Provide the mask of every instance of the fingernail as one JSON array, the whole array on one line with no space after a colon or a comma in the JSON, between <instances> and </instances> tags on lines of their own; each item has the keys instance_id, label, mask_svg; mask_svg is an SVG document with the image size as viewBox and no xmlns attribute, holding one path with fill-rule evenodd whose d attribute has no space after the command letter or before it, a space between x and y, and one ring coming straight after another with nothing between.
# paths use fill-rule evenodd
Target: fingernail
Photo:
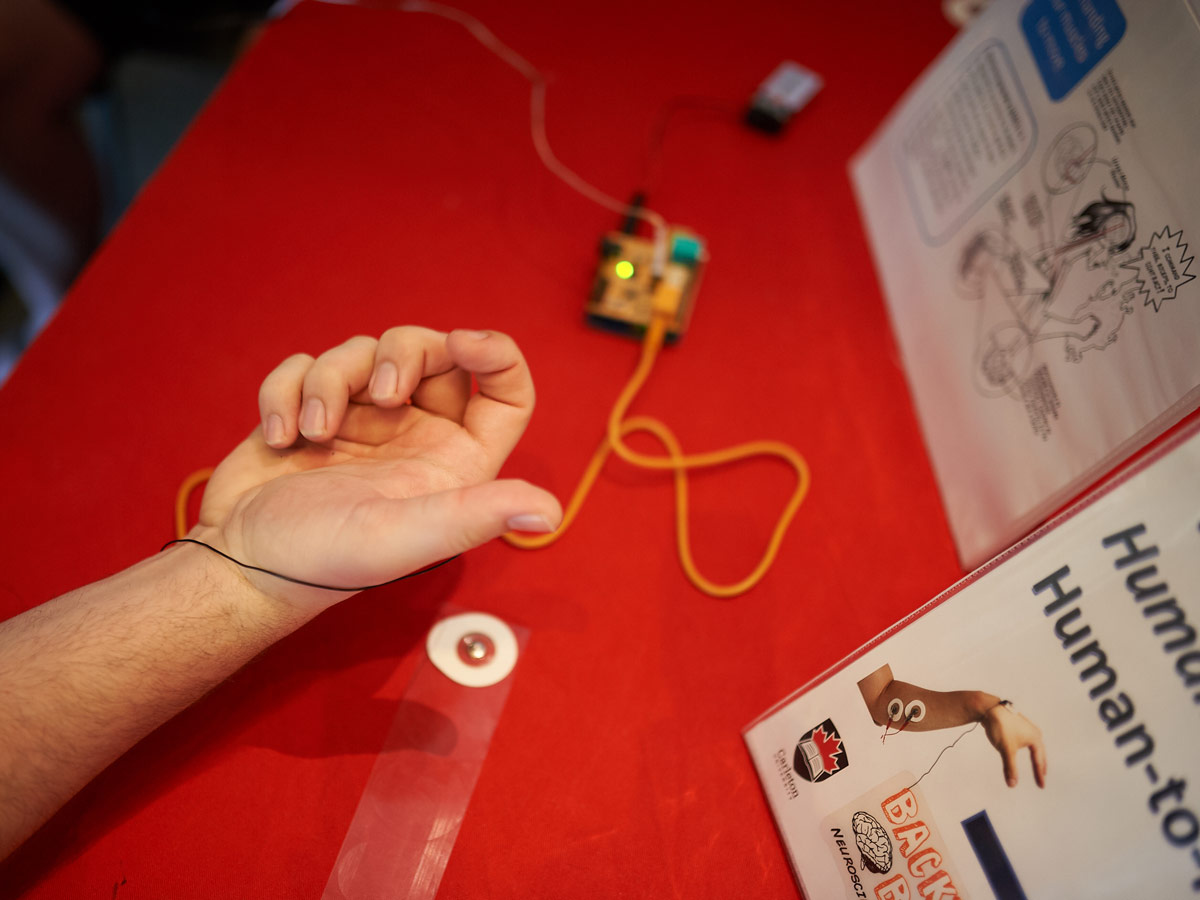
<instances>
[{"instance_id":1,"label":"fingernail","mask_svg":"<svg viewBox=\"0 0 1200 900\"><path fill-rule=\"evenodd\" d=\"M386 399L394 396L398 388L398 369L391 361L385 361L379 365L374 375L370 392L371 396L378 399Z\"/></svg>"},{"instance_id":2,"label":"fingernail","mask_svg":"<svg viewBox=\"0 0 1200 900\"><path fill-rule=\"evenodd\" d=\"M1016 778L1010 776L1007 780L1007 785L1010 787L1014 787L1017 782Z\"/></svg>"},{"instance_id":3,"label":"fingernail","mask_svg":"<svg viewBox=\"0 0 1200 900\"><path fill-rule=\"evenodd\" d=\"M523 514L510 517L506 523L509 530L537 533L550 533L555 529L544 516L533 514Z\"/></svg>"},{"instance_id":4,"label":"fingernail","mask_svg":"<svg viewBox=\"0 0 1200 900\"><path fill-rule=\"evenodd\" d=\"M464 330L464 333L470 337L479 340L485 339L491 336L491 332L479 330Z\"/></svg>"},{"instance_id":5,"label":"fingernail","mask_svg":"<svg viewBox=\"0 0 1200 900\"><path fill-rule=\"evenodd\" d=\"M283 443L284 439L284 427L283 422L280 416L276 414L271 414L267 419L265 425L265 438L268 444L275 445Z\"/></svg>"},{"instance_id":6,"label":"fingernail","mask_svg":"<svg viewBox=\"0 0 1200 900\"><path fill-rule=\"evenodd\" d=\"M319 398L314 397L309 399L305 406L301 422L301 431L308 437L319 437L324 434L326 423L326 414L324 404Z\"/></svg>"}]
</instances>

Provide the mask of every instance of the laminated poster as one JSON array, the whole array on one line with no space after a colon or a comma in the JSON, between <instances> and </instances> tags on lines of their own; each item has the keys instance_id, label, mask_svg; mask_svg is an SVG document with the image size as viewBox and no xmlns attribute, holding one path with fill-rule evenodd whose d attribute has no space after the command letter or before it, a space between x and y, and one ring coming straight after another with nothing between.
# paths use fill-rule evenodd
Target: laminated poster
<instances>
[{"instance_id":1,"label":"laminated poster","mask_svg":"<svg viewBox=\"0 0 1200 900\"><path fill-rule=\"evenodd\" d=\"M995 0L918 81L851 165L855 186L919 417L962 562L973 568L1031 530L1126 457L1200 404L1200 264L1194 263L1200 224L1200 0Z\"/></svg>"},{"instance_id":2,"label":"laminated poster","mask_svg":"<svg viewBox=\"0 0 1200 900\"><path fill-rule=\"evenodd\" d=\"M1087 898L1200 897L1200 508L1200 424L1174 438L1135 468L890 629L746 728L744 737L797 878L807 897L900 900L923 898Z\"/></svg>"}]
</instances>

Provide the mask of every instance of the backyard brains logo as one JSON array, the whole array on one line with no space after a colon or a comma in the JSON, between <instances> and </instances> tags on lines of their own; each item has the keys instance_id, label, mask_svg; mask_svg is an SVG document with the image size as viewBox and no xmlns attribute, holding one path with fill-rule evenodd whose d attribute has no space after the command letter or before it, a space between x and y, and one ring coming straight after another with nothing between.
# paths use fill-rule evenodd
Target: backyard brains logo
<instances>
[{"instance_id":1,"label":"backyard brains logo","mask_svg":"<svg viewBox=\"0 0 1200 900\"><path fill-rule=\"evenodd\" d=\"M844 744L831 719L826 719L803 735L798 742L793 759L793 769L804 779L814 783L821 782L848 767L848 757Z\"/></svg>"}]
</instances>

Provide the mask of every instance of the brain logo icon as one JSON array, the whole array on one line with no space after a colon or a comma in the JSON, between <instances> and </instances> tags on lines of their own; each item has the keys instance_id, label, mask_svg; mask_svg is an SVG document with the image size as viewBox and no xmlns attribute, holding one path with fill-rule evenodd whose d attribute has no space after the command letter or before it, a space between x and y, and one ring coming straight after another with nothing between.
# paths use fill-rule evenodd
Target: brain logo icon
<instances>
[{"instance_id":1,"label":"brain logo icon","mask_svg":"<svg viewBox=\"0 0 1200 900\"><path fill-rule=\"evenodd\" d=\"M892 846L890 838L879 822L868 813L860 811L853 814L851 823L857 845L862 855L861 863L864 869L879 874L887 873L892 865Z\"/></svg>"}]
</instances>

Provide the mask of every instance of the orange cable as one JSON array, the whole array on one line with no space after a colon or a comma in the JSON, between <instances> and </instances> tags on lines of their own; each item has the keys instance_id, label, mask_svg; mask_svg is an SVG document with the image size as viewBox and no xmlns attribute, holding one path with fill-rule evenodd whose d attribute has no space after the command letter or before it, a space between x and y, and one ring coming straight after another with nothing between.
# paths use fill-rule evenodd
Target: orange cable
<instances>
[{"instance_id":1,"label":"orange cable","mask_svg":"<svg viewBox=\"0 0 1200 900\"><path fill-rule=\"evenodd\" d=\"M636 369L615 403L608 419L607 432L594 454L565 510L562 524L555 532L544 535L527 535L510 532L503 536L508 543L522 549L535 549L547 546L560 538L575 518L611 451L638 468L673 471L676 493L676 542L681 565L689 581L701 591L713 597L726 598L740 595L759 582L774 562L785 534L808 490L811 477L806 461L794 448L782 442L759 440L701 454L685 455L674 435L664 423L647 415L625 419L629 407L649 376L664 339L670 317L658 311L653 317L642 344L642 354ZM687 469L712 467L751 457L764 455L779 457L792 466L797 474L796 488L780 516L759 562L747 576L732 584L716 584L698 571L691 551L688 518ZM637 431L650 432L667 448L667 456L652 456L632 450L623 441L624 436Z\"/></svg>"},{"instance_id":2,"label":"orange cable","mask_svg":"<svg viewBox=\"0 0 1200 900\"><path fill-rule=\"evenodd\" d=\"M188 534L187 515L188 501L193 490L207 481L213 473L214 469L210 467L198 470L188 475L180 485L177 494L175 508L175 530L177 538L183 538Z\"/></svg>"}]
</instances>

